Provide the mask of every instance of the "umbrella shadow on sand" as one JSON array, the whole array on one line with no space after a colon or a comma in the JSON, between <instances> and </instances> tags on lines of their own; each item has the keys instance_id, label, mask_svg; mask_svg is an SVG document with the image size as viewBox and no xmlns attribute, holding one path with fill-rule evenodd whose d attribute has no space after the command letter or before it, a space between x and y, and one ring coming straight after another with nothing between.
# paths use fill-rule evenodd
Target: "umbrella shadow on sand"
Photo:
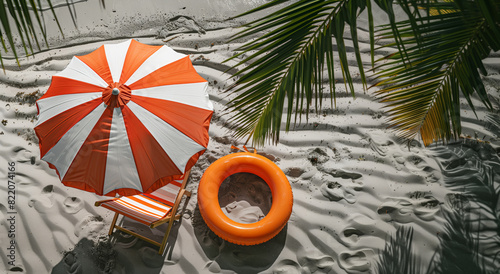
<instances>
[{"instance_id":1,"label":"umbrella shadow on sand","mask_svg":"<svg viewBox=\"0 0 500 274\"><path fill-rule=\"evenodd\" d=\"M65 253L62 260L52 270L52 274L75 273L83 274L108 273L119 273L130 274L134 273L155 274L160 273L165 261L169 261L172 256L172 252L175 246L179 228L182 222L182 217L179 221L175 222L171 230L167 243L165 254L162 256L158 254L158 247L130 235L117 230L109 237L104 237L95 242L86 238L81 239L75 246L74 249ZM158 241L161 241L168 223L152 229L125 217L121 225L140 234Z\"/></svg>"}]
</instances>

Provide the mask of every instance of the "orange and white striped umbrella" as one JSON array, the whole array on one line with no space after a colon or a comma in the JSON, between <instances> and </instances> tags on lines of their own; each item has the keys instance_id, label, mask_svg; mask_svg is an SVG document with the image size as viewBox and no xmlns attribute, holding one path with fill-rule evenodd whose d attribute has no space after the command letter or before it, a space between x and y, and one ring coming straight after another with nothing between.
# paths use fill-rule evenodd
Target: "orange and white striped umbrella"
<instances>
[{"instance_id":1,"label":"orange and white striped umbrella","mask_svg":"<svg viewBox=\"0 0 500 274\"><path fill-rule=\"evenodd\" d=\"M213 107L206 91L208 84L195 70L188 56L177 52L166 46L150 46L131 40L122 43L102 46L88 55L74 57L65 69L53 76L49 89L37 102L38 120L34 128L39 140L41 158L56 170L63 184L102 195L130 195L153 191L174 179L178 179L191 168L205 150L209 142L208 130L213 111Z\"/></svg>"}]
</instances>

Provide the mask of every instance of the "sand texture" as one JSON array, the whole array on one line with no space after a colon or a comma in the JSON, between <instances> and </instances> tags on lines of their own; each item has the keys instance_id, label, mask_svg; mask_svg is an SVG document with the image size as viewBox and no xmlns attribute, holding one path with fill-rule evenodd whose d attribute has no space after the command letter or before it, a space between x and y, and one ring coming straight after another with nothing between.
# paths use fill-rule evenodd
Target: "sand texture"
<instances>
[{"instance_id":1,"label":"sand texture","mask_svg":"<svg viewBox=\"0 0 500 274\"><path fill-rule=\"evenodd\" d=\"M418 140L402 144L393 131L388 130L383 105L375 101L371 90L364 92L359 78L354 84L358 91L354 100L339 83L336 109L326 97L321 113L312 113L290 132L282 132L280 143L258 148L259 153L269 158L285 172L292 187L294 198L293 214L282 232L266 243L254 246L240 246L223 241L207 228L197 207L197 186L206 168L217 159L232 152L231 145L242 147L243 142L233 138L228 123L230 115L224 108L232 95L223 92L232 82L224 72L234 63L223 63L243 41L226 42L244 20L222 20L266 1L207 1L200 7L199 1L172 1L170 8L158 0L146 5L134 6L135 1L107 1L103 10L98 0L75 4L78 15L78 31L69 23L65 38L54 38L53 47L31 57L22 59L20 68L13 60L6 60L6 72L0 74L0 195L0 273L123 273L376 273L379 255L402 227L412 229L412 249L422 268L426 270L436 252L443 247L443 236L457 218L473 232L485 269L493 271L500 269L500 243L498 221L500 217L500 167L499 146L500 120L497 114L490 114L475 97L477 119L464 100L462 106L463 138L447 145L432 145L426 148ZM92 206L101 197L62 185L56 174L40 157L38 142L33 130L37 113L35 102L49 87L52 75L64 69L74 55L85 55L105 43L117 43L130 38L152 45L169 45L178 51L189 55L198 73L209 82L209 94L215 108L210 130L210 142L207 150L192 170L188 188L194 195L184 203L183 217L174 227L168 242L166 256L159 256L154 246L120 233L115 233L110 242L107 233L113 214L109 210ZM240 186L225 186L219 195L221 205L230 217L245 223L258 220L270 209L270 191L256 179L248 179ZM489 74L483 80L497 110L500 102L500 54L494 53L484 62ZM124 224L141 233L161 238L165 225L153 230L126 218ZM9 162L15 165L15 204L11 209L8 199ZM369 61L368 35L361 28L360 37L365 58ZM11 216L15 216L15 244L12 250L9 235ZM355 57L352 53L351 71L356 72ZM15 263L7 256L15 249ZM458 217L452 214L458 211L463 213Z\"/></svg>"}]
</instances>

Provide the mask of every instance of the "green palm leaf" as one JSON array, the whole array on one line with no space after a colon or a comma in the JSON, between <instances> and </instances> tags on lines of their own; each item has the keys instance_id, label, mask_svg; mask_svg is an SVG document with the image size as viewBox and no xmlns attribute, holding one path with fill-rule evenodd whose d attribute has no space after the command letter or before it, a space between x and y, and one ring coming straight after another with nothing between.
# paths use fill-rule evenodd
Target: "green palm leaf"
<instances>
[{"instance_id":1,"label":"green palm leaf","mask_svg":"<svg viewBox=\"0 0 500 274\"><path fill-rule=\"evenodd\" d=\"M261 145L267 140L278 142L283 113L286 107L286 130L290 129L292 119L296 122L301 112L308 113L313 103L316 110L320 108L323 97L322 84L325 79L329 85L329 92L333 105L335 98L333 39L335 39L346 89L354 95L353 79L349 70L346 46L344 42L344 30L347 24L351 26L351 35L362 81L366 86L366 81L356 31L356 19L359 13L367 7L366 1L356 0L302 0L291 4L263 18L256 20L244 27L248 27L233 37L233 39L247 38L257 35L261 36L236 49L241 52L228 60L247 55L234 66L242 68L233 76L237 82L229 89L238 94L231 102L230 107L235 113L232 119L239 137L250 135L256 145ZM243 15L270 8L287 1L275 0ZM328 77L322 74L326 66ZM371 10L369 5L368 11L371 17Z\"/></svg>"},{"instance_id":2,"label":"green palm leaf","mask_svg":"<svg viewBox=\"0 0 500 274\"><path fill-rule=\"evenodd\" d=\"M389 61L381 65L377 74L379 81L376 85L382 87L377 93L382 102L387 103L392 128L396 129L404 138L414 139L419 133L425 145L440 140L447 140L458 137L461 131L460 116L460 93L466 99L474 111L471 96L476 93L488 109L492 108L480 75L487 75L482 60L493 50L498 50L500 41L500 23L497 15L500 14L500 1L473 1L459 0L452 2L418 3L430 13L414 21L408 20L396 23L400 33L396 43L404 44L406 49L384 59ZM393 36L394 32L385 32L386 36ZM489 8L483 8L481 4L487 3ZM402 59L409 60L403 64ZM446 12L435 12L441 10Z\"/></svg>"},{"instance_id":3,"label":"green palm leaf","mask_svg":"<svg viewBox=\"0 0 500 274\"><path fill-rule=\"evenodd\" d=\"M10 48L17 62L19 57L14 43L15 37L19 37L24 50L24 54L27 56L34 53L33 44L36 44L38 50L42 49L36 32L35 19L47 47L48 45L44 23L40 13L39 12L41 5L39 0L36 1L32 0L5 0L0 3L0 39L2 43L3 49L7 52ZM48 3L61 33L63 33L56 15L52 4L50 0L47 0ZM0 52L0 62L3 69L4 67L1 50ZM10 24L14 24L14 29ZM8 47L5 41L6 39L8 43Z\"/></svg>"},{"instance_id":4,"label":"green palm leaf","mask_svg":"<svg viewBox=\"0 0 500 274\"><path fill-rule=\"evenodd\" d=\"M471 96L477 94L487 108L492 108L480 76L487 74L482 61L489 53L500 49L500 0L449 0L445 1L413 0L374 0L376 4L388 14L389 22L388 26L378 28L384 38L392 38L395 42L386 46L398 48L398 52L379 60L381 65L375 68L377 80L376 86L380 88L376 93L381 101L386 103L390 119L390 124L403 138L412 139L420 135L426 145L438 140L448 140L458 136L461 130L459 101L462 95L474 110ZM232 119L238 137L249 135L258 146L266 140L278 141L283 111L287 109L285 126L288 131L295 112L295 123L302 112L309 113L309 107L320 108L323 95L321 87L325 76L328 80L330 96L335 100L334 65L332 50L335 44L346 89L354 95L353 81L347 62L347 48L344 42L344 29L348 23L361 79L364 85L366 80L357 39L356 19L360 12L367 8L368 16L372 61L374 56L374 26L370 0L301 0L287 6L265 17L250 23L234 39L260 36L237 49L241 52L230 59L245 57L233 67L242 68L235 76L236 83L229 89L237 94L229 107L236 113ZM396 2L406 14L407 20L398 21L393 7ZM276 0L244 14L267 9L288 1ZM327 69L327 77L322 72L325 65Z\"/></svg>"}]
</instances>

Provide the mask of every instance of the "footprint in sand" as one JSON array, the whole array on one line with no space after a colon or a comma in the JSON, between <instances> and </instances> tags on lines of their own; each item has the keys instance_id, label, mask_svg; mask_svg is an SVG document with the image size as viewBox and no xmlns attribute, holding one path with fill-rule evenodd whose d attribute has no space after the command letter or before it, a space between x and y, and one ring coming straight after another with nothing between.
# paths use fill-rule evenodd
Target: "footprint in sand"
<instances>
[{"instance_id":1,"label":"footprint in sand","mask_svg":"<svg viewBox=\"0 0 500 274\"><path fill-rule=\"evenodd\" d=\"M338 256L339 266L349 273L357 273L369 271L373 264L377 255L376 250L384 245L387 235L395 228L391 225L379 220L374 220L367 216L357 213L353 213L346 221L347 224L340 234L339 240L343 245L348 247L348 250L340 252Z\"/></svg>"},{"instance_id":2,"label":"footprint in sand","mask_svg":"<svg viewBox=\"0 0 500 274\"><path fill-rule=\"evenodd\" d=\"M346 246L351 247L355 245L363 238L368 236L378 238L383 244L387 235L387 231L393 226L389 226L384 222L374 220L364 215L357 213L353 213L346 221L347 225L343 229L339 239L341 243ZM373 243L374 239L369 240Z\"/></svg>"},{"instance_id":3,"label":"footprint in sand","mask_svg":"<svg viewBox=\"0 0 500 274\"><path fill-rule=\"evenodd\" d=\"M363 184L358 181L353 181L354 179L358 179L362 176L356 173L352 173L340 170L334 170L326 168L318 169L328 174L323 175L321 179L323 182L320 187L321 194L325 197L332 201L339 201L345 199L348 203L352 204L356 202L356 191L359 191L363 189ZM339 178L335 180L331 177Z\"/></svg>"},{"instance_id":4,"label":"footprint in sand","mask_svg":"<svg viewBox=\"0 0 500 274\"><path fill-rule=\"evenodd\" d=\"M320 190L323 196L327 198L331 201L339 201L344 198L348 203L352 204L356 202L355 194L354 190L359 190L362 188L361 185L354 186L354 188L348 187L336 181L326 182L321 185Z\"/></svg>"},{"instance_id":5,"label":"footprint in sand","mask_svg":"<svg viewBox=\"0 0 500 274\"><path fill-rule=\"evenodd\" d=\"M322 164L330 160L330 158L326 151L324 149L320 148L316 148L314 149L309 149L307 158L311 163L314 166Z\"/></svg>"},{"instance_id":6,"label":"footprint in sand","mask_svg":"<svg viewBox=\"0 0 500 274\"><path fill-rule=\"evenodd\" d=\"M19 146L17 146L12 149L12 152L13 156L12 160L19 163L29 163L33 165L37 163L36 155L35 157L34 155L31 151ZM38 162L37 166L39 164L39 160Z\"/></svg>"},{"instance_id":7,"label":"footprint in sand","mask_svg":"<svg viewBox=\"0 0 500 274\"><path fill-rule=\"evenodd\" d=\"M339 266L349 273L357 273L367 271L369 271L375 259L376 254L375 250L384 245L388 232L394 230L394 227L386 223L379 220L374 220L367 216L358 213L354 213L346 220L347 224L340 234L339 241L344 245L350 248L349 250L341 252L338 257L339 262Z\"/></svg>"},{"instance_id":8,"label":"footprint in sand","mask_svg":"<svg viewBox=\"0 0 500 274\"><path fill-rule=\"evenodd\" d=\"M53 204L54 196L53 198L54 186L52 185L47 185L42 189L41 194L42 195L37 195L32 198L28 203L29 207L33 207L37 212L42 213L49 213L58 209Z\"/></svg>"},{"instance_id":9,"label":"footprint in sand","mask_svg":"<svg viewBox=\"0 0 500 274\"><path fill-rule=\"evenodd\" d=\"M349 273L356 273L368 271L370 270L372 263L371 263L376 255L376 253L371 249L359 249L361 250L346 251L339 253L339 265Z\"/></svg>"},{"instance_id":10,"label":"footprint in sand","mask_svg":"<svg viewBox=\"0 0 500 274\"><path fill-rule=\"evenodd\" d=\"M275 268L274 268L272 273L275 274L299 274L301 273L300 269L300 265L296 262L291 260L282 260L284 261L280 261Z\"/></svg>"},{"instance_id":11,"label":"footprint in sand","mask_svg":"<svg viewBox=\"0 0 500 274\"><path fill-rule=\"evenodd\" d=\"M62 260L64 267L65 271L67 271L67 273L73 274L82 273L82 269L81 265L78 261L77 259L77 255L72 251L68 251L64 256L63 260Z\"/></svg>"},{"instance_id":12,"label":"footprint in sand","mask_svg":"<svg viewBox=\"0 0 500 274\"><path fill-rule=\"evenodd\" d=\"M320 190L323 196L327 198L331 201L339 201L344 198L348 203L352 204L356 202L356 196L355 191L359 191L363 189L363 184L358 181L353 181L361 178L362 174L346 171L339 169L334 168L327 165L319 165L316 169L324 174L321 179L324 183L321 184Z\"/></svg>"},{"instance_id":13,"label":"footprint in sand","mask_svg":"<svg viewBox=\"0 0 500 274\"><path fill-rule=\"evenodd\" d=\"M92 240L97 241L100 236L105 234L106 227L102 217L98 216L99 217L93 216L89 216L76 224L75 229L75 235L79 238L86 238Z\"/></svg>"},{"instance_id":14,"label":"footprint in sand","mask_svg":"<svg viewBox=\"0 0 500 274\"><path fill-rule=\"evenodd\" d=\"M333 258L329 256L316 252L312 252L298 259L298 263L300 264L301 268L301 273L330 273L333 269L335 262Z\"/></svg>"},{"instance_id":15,"label":"footprint in sand","mask_svg":"<svg viewBox=\"0 0 500 274\"><path fill-rule=\"evenodd\" d=\"M292 274L309 273L332 273L333 270L334 272L335 262L332 257L321 254L318 252L311 252L313 253L308 253L305 256L301 254L297 262L290 260L286 260L280 261L274 269L272 273Z\"/></svg>"},{"instance_id":16,"label":"footprint in sand","mask_svg":"<svg viewBox=\"0 0 500 274\"><path fill-rule=\"evenodd\" d=\"M290 167L284 171L286 175L292 178L297 178L302 177L300 176L306 172L306 170L300 167Z\"/></svg>"},{"instance_id":17,"label":"footprint in sand","mask_svg":"<svg viewBox=\"0 0 500 274\"><path fill-rule=\"evenodd\" d=\"M83 202L80 198L74 197L67 197L64 201L63 203L65 212L72 214L76 214L78 212L84 207L84 203Z\"/></svg>"},{"instance_id":18,"label":"footprint in sand","mask_svg":"<svg viewBox=\"0 0 500 274\"><path fill-rule=\"evenodd\" d=\"M433 160L429 161L427 157L419 155L412 153L408 155L404 155L399 152L397 152L392 155L393 157L395 167L397 170L401 170L404 168L408 171L412 173L425 179L426 182L437 182L441 180L441 171Z\"/></svg>"},{"instance_id":19,"label":"footprint in sand","mask_svg":"<svg viewBox=\"0 0 500 274\"><path fill-rule=\"evenodd\" d=\"M353 172L346 171L326 166L318 166L318 171L328 174L335 178L347 179L354 180L358 179L362 177L362 174Z\"/></svg>"},{"instance_id":20,"label":"footprint in sand","mask_svg":"<svg viewBox=\"0 0 500 274\"><path fill-rule=\"evenodd\" d=\"M395 221L401 223L408 223L414 221L416 217L424 221L430 221L434 220L436 214L440 209L440 202L431 195L420 192L416 192L409 195L409 197L390 197L387 202L383 203L377 210L378 214L386 221Z\"/></svg>"},{"instance_id":21,"label":"footprint in sand","mask_svg":"<svg viewBox=\"0 0 500 274\"><path fill-rule=\"evenodd\" d=\"M72 251L65 252L63 259L56 265L52 269L52 274L74 274L97 273L112 273L107 269L99 269L98 263L96 257L107 265L114 262L114 258L110 256L106 256L108 252L102 250L99 246L99 244L96 245L93 241L86 239L81 239L76 245ZM115 273L125 273L123 272L112 272Z\"/></svg>"}]
</instances>

